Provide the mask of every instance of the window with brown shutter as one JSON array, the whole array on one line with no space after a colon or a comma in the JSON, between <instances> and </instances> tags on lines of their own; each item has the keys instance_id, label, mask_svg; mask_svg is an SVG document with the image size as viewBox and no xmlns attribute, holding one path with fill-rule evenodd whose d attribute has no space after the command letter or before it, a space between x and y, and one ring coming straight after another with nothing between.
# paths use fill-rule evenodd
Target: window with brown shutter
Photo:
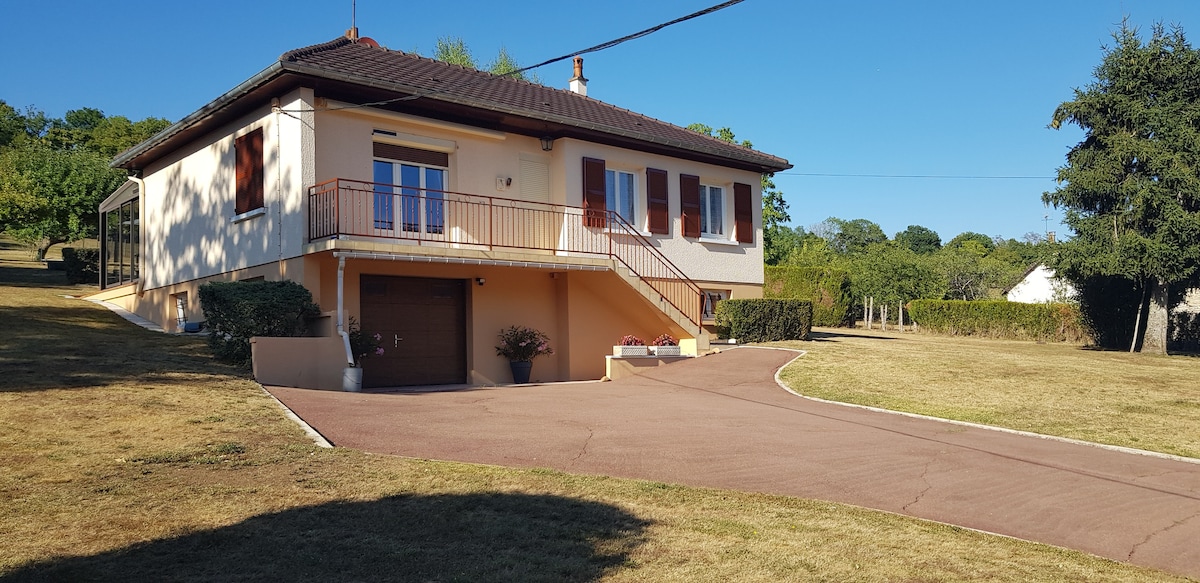
<instances>
[{"instance_id":1,"label":"window with brown shutter","mask_svg":"<svg viewBox=\"0 0 1200 583\"><path fill-rule=\"evenodd\" d=\"M700 180L698 176L680 174L680 196L683 227L683 236L688 237L699 238L701 234L700 217Z\"/></svg>"},{"instance_id":2,"label":"window with brown shutter","mask_svg":"<svg viewBox=\"0 0 1200 583\"><path fill-rule=\"evenodd\" d=\"M258 128L240 137L235 140L236 175L235 208L235 214L241 214L264 207L263 137L262 129Z\"/></svg>"},{"instance_id":3,"label":"window with brown shutter","mask_svg":"<svg viewBox=\"0 0 1200 583\"><path fill-rule=\"evenodd\" d=\"M734 183L734 212L736 236L738 243L754 243L753 209L750 184Z\"/></svg>"},{"instance_id":4,"label":"window with brown shutter","mask_svg":"<svg viewBox=\"0 0 1200 583\"><path fill-rule=\"evenodd\" d=\"M666 171L647 167L646 173L647 181L648 229L653 234L669 234L668 187L668 175Z\"/></svg>"},{"instance_id":5,"label":"window with brown shutter","mask_svg":"<svg viewBox=\"0 0 1200 583\"><path fill-rule=\"evenodd\" d=\"M584 157L583 162L583 191L584 225L591 227L606 227L606 183L605 164L604 160L589 158Z\"/></svg>"},{"instance_id":6,"label":"window with brown shutter","mask_svg":"<svg viewBox=\"0 0 1200 583\"><path fill-rule=\"evenodd\" d=\"M440 152L378 142L373 142L373 157L401 161L413 162L430 166L449 167L448 154L444 152Z\"/></svg>"}]
</instances>

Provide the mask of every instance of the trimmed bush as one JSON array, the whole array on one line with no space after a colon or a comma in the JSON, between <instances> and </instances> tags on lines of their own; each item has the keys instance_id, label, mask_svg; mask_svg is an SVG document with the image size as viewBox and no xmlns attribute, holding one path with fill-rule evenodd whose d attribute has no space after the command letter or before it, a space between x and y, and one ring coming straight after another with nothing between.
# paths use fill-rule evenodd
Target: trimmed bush
<instances>
[{"instance_id":1,"label":"trimmed bush","mask_svg":"<svg viewBox=\"0 0 1200 583\"><path fill-rule=\"evenodd\" d=\"M810 267L767 266L765 270L764 297L771 299L800 299L812 301L812 325L828 327L848 326L853 324L851 309L852 303L850 278L846 271L828 268Z\"/></svg>"},{"instance_id":2,"label":"trimmed bush","mask_svg":"<svg viewBox=\"0 0 1200 583\"><path fill-rule=\"evenodd\" d=\"M99 285L99 271L100 249L78 249L69 247L62 249L62 255L64 268L68 282L75 284L82 283Z\"/></svg>"},{"instance_id":3,"label":"trimmed bush","mask_svg":"<svg viewBox=\"0 0 1200 583\"><path fill-rule=\"evenodd\" d=\"M763 342L785 340L808 340L811 332L813 313L812 301L795 299L765 299L736 299L719 301L716 307L716 321L718 325L726 328L730 337L742 342Z\"/></svg>"},{"instance_id":4,"label":"trimmed bush","mask_svg":"<svg viewBox=\"0 0 1200 583\"><path fill-rule=\"evenodd\" d=\"M209 344L216 358L247 367L251 362L250 338L256 336L283 337L304 336L307 319L319 315L319 310L307 289L294 281L248 281L244 282L212 282L199 287L199 297L209 331Z\"/></svg>"},{"instance_id":5,"label":"trimmed bush","mask_svg":"<svg viewBox=\"0 0 1200 583\"><path fill-rule=\"evenodd\" d=\"M1083 327L1078 308L1069 304L1032 304L1002 301L924 300L914 300L909 305L909 312L913 321L925 330L950 335L969 335L1008 339L1068 342L1086 342L1091 340Z\"/></svg>"}]
</instances>

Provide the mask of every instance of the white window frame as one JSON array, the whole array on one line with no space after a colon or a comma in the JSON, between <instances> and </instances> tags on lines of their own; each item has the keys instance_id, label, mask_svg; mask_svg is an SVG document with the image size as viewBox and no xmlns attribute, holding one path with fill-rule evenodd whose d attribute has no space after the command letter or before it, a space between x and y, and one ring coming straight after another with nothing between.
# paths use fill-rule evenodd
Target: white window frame
<instances>
[{"instance_id":1,"label":"white window frame","mask_svg":"<svg viewBox=\"0 0 1200 583\"><path fill-rule=\"evenodd\" d=\"M381 158L372 156L372 173L373 179L375 162L392 164L392 179L390 183L395 189L412 188L401 185L402 166L417 167L420 186L415 188L419 191L416 229L406 228L403 218L402 203L398 204L397 199L393 198L392 219L391 228L381 227L373 223L374 230L379 232L394 233L412 233L416 236L430 236L439 237L444 235L447 228L446 221L445 198L437 199L442 205L440 231L432 230L428 222L427 206L429 201L427 197L426 170L437 170L442 172L443 180L442 188L436 190L443 193L449 189L450 168L409 161ZM378 219L373 216L373 221Z\"/></svg>"},{"instance_id":2,"label":"white window frame","mask_svg":"<svg viewBox=\"0 0 1200 583\"><path fill-rule=\"evenodd\" d=\"M715 320L715 306L718 301L729 299L731 290L724 290L702 289L704 296L704 300L702 308L702 320Z\"/></svg>"},{"instance_id":3,"label":"white window frame","mask_svg":"<svg viewBox=\"0 0 1200 583\"><path fill-rule=\"evenodd\" d=\"M638 231L645 231L646 203L639 189L639 181L640 173L620 168L605 167L606 193L606 208L623 217ZM629 176L629 184L632 190L629 194L632 199L631 206L632 216L625 216L619 207L619 192L615 189L620 183L619 177L623 174ZM613 190L613 197L614 207L608 207L608 197L609 189Z\"/></svg>"},{"instance_id":4,"label":"white window frame","mask_svg":"<svg viewBox=\"0 0 1200 583\"><path fill-rule=\"evenodd\" d=\"M701 183L699 200L701 211L701 238L728 240L733 230L730 224L730 188L725 185L720 185ZM710 202L713 189L719 189L721 232L713 232L712 227Z\"/></svg>"}]
</instances>

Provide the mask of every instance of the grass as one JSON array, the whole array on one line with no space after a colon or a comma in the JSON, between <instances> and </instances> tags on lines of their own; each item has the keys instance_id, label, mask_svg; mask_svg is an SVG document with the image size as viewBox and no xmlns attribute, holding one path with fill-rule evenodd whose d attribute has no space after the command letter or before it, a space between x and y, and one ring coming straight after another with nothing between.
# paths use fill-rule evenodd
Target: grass
<instances>
[{"instance_id":1,"label":"grass","mask_svg":"<svg viewBox=\"0 0 1200 583\"><path fill-rule=\"evenodd\" d=\"M372 580L423 581L684 581L1184 581L1166 574L1060 549L833 503L612 478L370 455L356 450L317 448L244 373L212 362L198 340L152 333L129 325L99 306L62 296L90 291L60 283L63 274L6 258L0 247L0 542L0 581L83 580L158 581Z\"/></svg>"},{"instance_id":2,"label":"grass","mask_svg":"<svg viewBox=\"0 0 1200 583\"><path fill-rule=\"evenodd\" d=\"M815 331L816 342L778 344L809 351L806 355L783 370L781 380L799 393L824 399L852 403L1190 457L1200 457L1200 357L1162 356L1091 350L1079 346L875 331L826 329Z\"/></svg>"}]
</instances>

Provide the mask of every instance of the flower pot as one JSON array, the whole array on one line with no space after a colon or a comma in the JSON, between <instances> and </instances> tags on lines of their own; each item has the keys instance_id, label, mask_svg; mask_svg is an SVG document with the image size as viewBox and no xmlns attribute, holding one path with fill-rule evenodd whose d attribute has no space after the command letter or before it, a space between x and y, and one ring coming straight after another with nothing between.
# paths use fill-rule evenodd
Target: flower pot
<instances>
[{"instance_id":1,"label":"flower pot","mask_svg":"<svg viewBox=\"0 0 1200 583\"><path fill-rule=\"evenodd\" d=\"M362 381L363 369L358 367L345 367L343 371L342 386L342 390L346 392L361 392L362 388Z\"/></svg>"},{"instance_id":2,"label":"flower pot","mask_svg":"<svg viewBox=\"0 0 1200 583\"><path fill-rule=\"evenodd\" d=\"M510 367L514 384L524 384L529 382L532 365L532 361L510 361Z\"/></svg>"},{"instance_id":3,"label":"flower pot","mask_svg":"<svg viewBox=\"0 0 1200 583\"><path fill-rule=\"evenodd\" d=\"M619 357L649 356L649 351L648 347L643 345L629 346L618 345L613 347L613 355Z\"/></svg>"},{"instance_id":4,"label":"flower pot","mask_svg":"<svg viewBox=\"0 0 1200 583\"><path fill-rule=\"evenodd\" d=\"M681 354L680 346L676 345L667 345L663 346L658 346L652 347L654 354L659 357L668 356L680 356Z\"/></svg>"}]
</instances>

